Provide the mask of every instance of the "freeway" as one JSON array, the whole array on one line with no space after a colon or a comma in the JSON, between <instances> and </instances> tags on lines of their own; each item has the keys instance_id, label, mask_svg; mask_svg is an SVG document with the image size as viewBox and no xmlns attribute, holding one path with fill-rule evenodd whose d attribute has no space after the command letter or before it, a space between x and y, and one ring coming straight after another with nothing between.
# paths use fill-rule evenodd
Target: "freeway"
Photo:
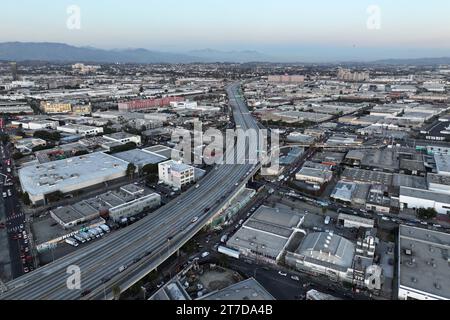
<instances>
[{"instance_id":1,"label":"freeway","mask_svg":"<svg viewBox=\"0 0 450 320\"><path fill-rule=\"evenodd\" d=\"M138 281L149 272L156 268L195 235L246 182L251 176L246 173L257 170L256 164L227 164L219 165L200 181L198 188L193 188L183 194L174 201L151 213L145 218L130 226L32 272L7 283L8 291L0 297L2 299L36 299L47 300L70 299L112 299L115 287L123 291ZM252 128L258 131L258 125L249 114L247 107L238 94L240 84L232 84L226 88L236 125L244 129ZM74 266L78 267L81 273L81 288L69 289L67 284L69 279L68 268ZM245 159L245 152L235 152L233 148L227 148L227 152L233 152L236 160ZM192 223L194 217L198 217L198 222Z\"/></svg>"}]
</instances>

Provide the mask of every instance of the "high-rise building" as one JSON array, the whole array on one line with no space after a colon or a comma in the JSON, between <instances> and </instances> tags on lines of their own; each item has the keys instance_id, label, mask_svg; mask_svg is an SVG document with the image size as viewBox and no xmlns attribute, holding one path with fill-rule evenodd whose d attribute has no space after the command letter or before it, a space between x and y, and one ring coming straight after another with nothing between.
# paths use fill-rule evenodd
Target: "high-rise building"
<instances>
[{"instance_id":1,"label":"high-rise building","mask_svg":"<svg viewBox=\"0 0 450 320\"><path fill-rule=\"evenodd\" d=\"M12 80L14 81L18 81L19 79L17 69L17 63L15 62L11 62L10 66L11 68Z\"/></svg>"}]
</instances>

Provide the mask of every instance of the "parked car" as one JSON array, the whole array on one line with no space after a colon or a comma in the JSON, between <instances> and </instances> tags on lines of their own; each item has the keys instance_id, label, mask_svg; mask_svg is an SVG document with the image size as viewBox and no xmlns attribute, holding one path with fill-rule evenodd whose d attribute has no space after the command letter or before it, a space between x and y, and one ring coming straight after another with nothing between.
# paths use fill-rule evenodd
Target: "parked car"
<instances>
[{"instance_id":1,"label":"parked car","mask_svg":"<svg viewBox=\"0 0 450 320\"><path fill-rule=\"evenodd\" d=\"M279 271L278 274L285 277L287 276L287 273L282 271Z\"/></svg>"}]
</instances>

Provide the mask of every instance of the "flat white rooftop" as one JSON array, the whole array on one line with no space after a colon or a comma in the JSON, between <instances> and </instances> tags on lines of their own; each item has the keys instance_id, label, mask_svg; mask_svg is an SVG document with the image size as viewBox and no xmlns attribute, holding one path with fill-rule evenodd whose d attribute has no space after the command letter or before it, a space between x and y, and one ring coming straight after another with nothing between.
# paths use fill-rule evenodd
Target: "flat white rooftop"
<instances>
[{"instance_id":1,"label":"flat white rooftop","mask_svg":"<svg viewBox=\"0 0 450 320\"><path fill-rule=\"evenodd\" d=\"M36 197L57 191L68 192L86 187L123 176L128 166L128 162L101 152L50 162L42 164L27 166L19 170L19 177L23 190Z\"/></svg>"},{"instance_id":2,"label":"flat white rooftop","mask_svg":"<svg viewBox=\"0 0 450 320\"><path fill-rule=\"evenodd\" d=\"M450 270L449 266L450 234L419 228L401 225L399 231L400 262L399 265L399 285L412 290L429 294L438 299L450 299Z\"/></svg>"}]
</instances>

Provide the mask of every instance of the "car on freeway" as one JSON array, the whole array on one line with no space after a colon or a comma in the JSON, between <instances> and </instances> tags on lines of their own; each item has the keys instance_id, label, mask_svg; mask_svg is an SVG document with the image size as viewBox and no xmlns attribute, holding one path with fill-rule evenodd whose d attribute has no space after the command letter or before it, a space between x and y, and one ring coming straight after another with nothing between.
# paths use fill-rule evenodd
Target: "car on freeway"
<instances>
[{"instance_id":1,"label":"car on freeway","mask_svg":"<svg viewBox=\"0 0 450 320\"><path fill-rule=\"evenodd\" d=\"M281 276L282 276L286 277L287 275L287 273L282 271L280 271L277 273Z\"/></svg>"},{"instance_id":2,"label":"car on freeway","mask_svg":"<svg viewBox=\"0 0 450 320\"><path fill-rule=\"evenodd\" d=\"M197 222L199 218L197 216L195 217L190 221L193 223Z\"/></svg>"}]
</instances>

